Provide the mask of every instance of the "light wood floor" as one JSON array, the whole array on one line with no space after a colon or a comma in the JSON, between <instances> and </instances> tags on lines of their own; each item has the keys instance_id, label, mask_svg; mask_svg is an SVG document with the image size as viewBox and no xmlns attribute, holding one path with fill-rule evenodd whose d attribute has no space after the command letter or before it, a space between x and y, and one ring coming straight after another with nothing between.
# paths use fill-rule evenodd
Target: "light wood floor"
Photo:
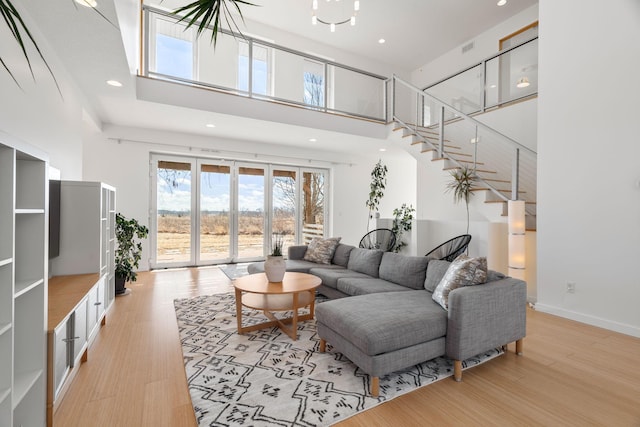
<instances>
[{"instance_id":1,"label":"light wood floor","mask_svg":"<svg viewBox=\"0 0 640 427\"><path fill-rule=\"evenodd\" d=\"M507 354L465 372L461 384L447 379L400 397L342 422L341 427L363 426L528 425L555 426L565 425L640 426L640 339L634 338L549 315L529 310L523 356L517 357L511 344ZM173 305L174 298L232 291L232 286L226 276L216 267L197 269L165 270L140 274L130 295L117 298L104 326L89 351L89 359L80 369L54 418L56 427L97 426L196 426L187 388Z\"/></svg>"}]
</instances>

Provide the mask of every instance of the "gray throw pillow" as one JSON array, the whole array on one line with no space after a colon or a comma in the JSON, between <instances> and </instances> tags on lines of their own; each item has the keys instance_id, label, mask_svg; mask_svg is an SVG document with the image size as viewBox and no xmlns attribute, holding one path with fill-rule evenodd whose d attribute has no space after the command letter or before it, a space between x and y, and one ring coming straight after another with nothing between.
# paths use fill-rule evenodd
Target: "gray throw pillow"
<instances>
[{"instance_id":1,"label":"gray throw pillow","mask_svg":"<svg viewBox=\"0 0 640 427\"><path fill-rule=\"evenodd\" d=\"M440 282L433 293L432 299L442 306L443 308L448 309L448 296L451 291L460 287L480 284L486 282L487 274L487 268L486 257L470 258L463 254L454 260L449 267L445 275Z\"/></svg>"},{"instance_id":2,"label":"gray throw pillow","mask_svg":"<svg viewBox=\"0 0 640 427\"><path fill-rule=\"evenodd\" d=\"M327 238L325 239L315 237L309 244L303 259L309 261L321 264L330 264L337 246L342 238L338 237Z\"/></svg>"}]
</instances>

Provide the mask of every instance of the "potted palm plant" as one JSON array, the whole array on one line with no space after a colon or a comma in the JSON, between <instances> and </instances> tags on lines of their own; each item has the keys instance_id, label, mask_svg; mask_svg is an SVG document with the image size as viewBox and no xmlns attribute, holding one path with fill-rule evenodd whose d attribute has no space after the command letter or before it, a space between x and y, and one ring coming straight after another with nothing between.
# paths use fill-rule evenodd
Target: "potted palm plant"
<instances>
[{"instance_id":1,"label":"potted palm plant","mask_svg":"<svg viewBox=\"0 0 640 427\"><path fill-rule=\"evenodd\" d=\"M470 220L469 213L469 202L473 194L473 186L477 178L474 169L469 168L466 166L450 171L451 179L447 186L446 192L453 192L454 198L454 202L457 203L464 201L466 206L467 222L467 235L469 231L469 224Z\"/></svg>"},{"instance_id":2,"label":"potted palm plant","mask_svg":"<svg viewBox=\"0 0 640 427\"><path fill-rule=\"evenodd\" d=\"M116 237L117 245L115 253L115 291L116 295L122 295L127 293L126 282L133 282L137 280L137 272L134 270L139 267L142 251L142 242L134 240L147 238L148 234L148 229L145 225L140 225L136 219L128 219L120 213L116 213Z\"/></svg>"}]
</instances>

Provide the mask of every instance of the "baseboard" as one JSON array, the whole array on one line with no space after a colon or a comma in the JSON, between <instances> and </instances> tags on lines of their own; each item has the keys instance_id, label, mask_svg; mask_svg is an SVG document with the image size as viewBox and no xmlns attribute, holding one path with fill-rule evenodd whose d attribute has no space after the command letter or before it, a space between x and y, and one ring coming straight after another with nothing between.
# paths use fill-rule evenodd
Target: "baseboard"
<instances>
[{"instance_id":1,"label":"baseboard","mask_svg":"<svg viewBox=\"0 0 640 427\"><path fill-rule=\"evenodd\" d=\"M636 337L640 338L640 327L635 326L609 320L568 310L553 306L538 303L534 305L536 310L542 312L555 315L583 323Z\"/></svg>"}]
</instances>

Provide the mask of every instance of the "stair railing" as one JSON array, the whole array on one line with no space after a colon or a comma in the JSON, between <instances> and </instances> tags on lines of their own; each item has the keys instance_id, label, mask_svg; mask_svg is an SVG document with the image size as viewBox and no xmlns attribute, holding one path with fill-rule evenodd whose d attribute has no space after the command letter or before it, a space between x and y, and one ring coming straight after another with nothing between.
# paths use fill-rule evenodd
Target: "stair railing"
<instances>
[{"instance_id":1,"label":"stair railing","mask_svg":"<svg viewBox=\"0 0 640 427\"><path fill-rule=\"evenodd\" d=\"M396 122L417 136L420 142L429 149L437 151L439 158L445 159L458 168L471 165L476 174L479 183L490 191L498 201L517 200L526 193L530 192L535 202L536 152L435 97L424 92L409 83L394 75L391 84L391 115ZM535 215L534 211L529 210L528 214ZM504 188L508 182L510 188Z\"/></svg>"}]
</instances>

